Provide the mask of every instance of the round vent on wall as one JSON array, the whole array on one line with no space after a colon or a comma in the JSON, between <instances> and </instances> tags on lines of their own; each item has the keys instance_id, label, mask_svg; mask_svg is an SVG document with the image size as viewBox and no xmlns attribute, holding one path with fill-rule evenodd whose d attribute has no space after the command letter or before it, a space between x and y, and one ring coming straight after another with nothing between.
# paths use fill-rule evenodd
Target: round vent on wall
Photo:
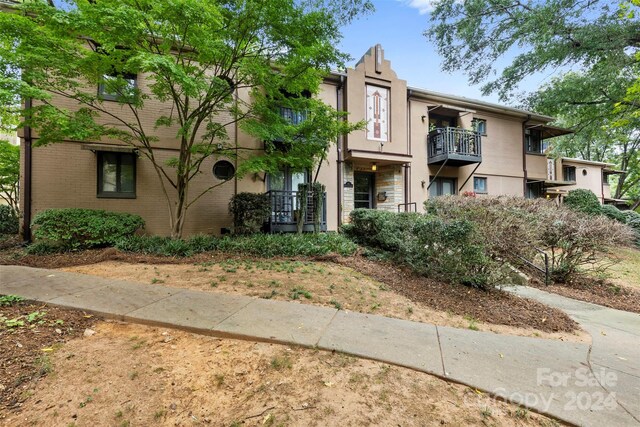
<instances>
[{"instance_id":1,"label":"round vent on wall","mask_svg":"<svg viewBox=\"0 0 640 427\"><path fill-rule=\"evenodd\" d=\"M225 181L229 180L234 177L235 172L235 168L231 162L224 160L222 160L215 163L213 167L213 173L215 177L221 180Z\"/></svg>"}]
</instances>

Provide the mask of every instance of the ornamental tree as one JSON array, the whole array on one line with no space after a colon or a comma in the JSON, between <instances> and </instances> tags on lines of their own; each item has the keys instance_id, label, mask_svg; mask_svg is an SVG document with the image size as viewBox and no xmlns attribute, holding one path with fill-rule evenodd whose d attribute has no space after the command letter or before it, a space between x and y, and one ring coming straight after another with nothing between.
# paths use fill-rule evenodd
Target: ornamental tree
<instances>
[{"instance_id":1,"label":"ornamental tree","mask_svg":"<svg viewBox=\"0 0 640 427\"><path fill-rule=\"evenodd\" d=\"M308 0L178 0L167 2L148 0L75 0L56 8L46 1L25 2L8 13L0 14L0 92L32 99L33 107L23 109L24 124L33 127L38 133L37 146L68 140L89 141L116 140L134 147L153 167L165 197L173 237L180 237L190 207L219 183L195 194L190 187L205 160L213 156L252 157L251 165L273 165L271 160L257 160L232 144L226 130L237 123L256 136L267 136L255 122L276 99L272 96L276 87L294 95L304 92L317 93L323 78L332 67L341 66L348 57L336 48L340 39L340 26L371 8L369 0L351 0L347 2ZM302 138L289 139L293 149L276 153L268 151L261 156L300 167L320 163L332 138L351 129L340 114L311 98L303 106L323 140L305 146ZM160 132L173 132L178 154L168 161L159 160L156 146ZM153 124L144 124L144 109L152 100L170 106L158 114ZM149 90L143 92L129 80L134 75L144 79ZM116 100L108 102L95 90L101 84ZM71 101L75 108L63 108L60 99ZM289 134L307 135L304 131L288 130ZM237 95L241 92L251 93L249 100Z\"/></svg>"}]
</instances>

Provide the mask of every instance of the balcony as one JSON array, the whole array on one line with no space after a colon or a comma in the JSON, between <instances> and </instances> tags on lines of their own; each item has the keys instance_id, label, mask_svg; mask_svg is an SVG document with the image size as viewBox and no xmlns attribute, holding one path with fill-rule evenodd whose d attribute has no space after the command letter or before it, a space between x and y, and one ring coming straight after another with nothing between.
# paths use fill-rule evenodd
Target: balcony
<instances>
[{"instance_id":1,"label":"balcony","mask_svg":"<svg viewBox=\"0 0 640 427\"><path fill-rule=\"evenodd\" d=\"M269 196L271 205L271 214L264 227L266 232L275 233L296 232L298 216L300 211L298 207L299 201L299 191L280 191L272 190L267 192ZM308 192L307 206L303 229L304 232L314 232L314 206L312 198L312 192ZM320 231L327 231L326 215L326 192L322 194L322 211L320 217Z\"/></svg>"},{"instance_id":2,"label":"balcony","mask_svg":"<svg viewBox=\"0 0 640 427\"><path fill-rule=\"evenodd\" d=\"M452 166L461 166L476 163L481 163L482 159L481 154L481 135L474 131L451 127L438 128L430 132L428 136L428 164L446 164Z\"/></svg>"}]
</instances>

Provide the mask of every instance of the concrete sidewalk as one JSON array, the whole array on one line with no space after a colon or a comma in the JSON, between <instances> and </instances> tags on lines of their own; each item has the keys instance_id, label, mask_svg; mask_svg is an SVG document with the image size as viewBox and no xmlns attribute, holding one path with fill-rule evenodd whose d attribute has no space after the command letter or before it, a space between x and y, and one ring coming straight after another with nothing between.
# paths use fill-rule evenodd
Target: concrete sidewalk
<instances>
[{"instance_id":1,"label":"concrete sidewalk","mask_svg":"<svg viewBox=\"0 0 640 427\"><path fill-rule=\"evenodd\" d=\"M179 328L203 334L298 345L342 352L411 368L452 380L577 425L610 426L640 425L640 344L638 340L640 316L602 308L585 307L572 300L553 301L576 317L594 337L593 346L550 340L509 336L445 327L294 303L104 279L92 276L16 266L0 266L0 294L11 294L64 307L77 308L128 321ZM520 290L538 298L553 298L526 289Z\"/></svg>"}]
</instances>

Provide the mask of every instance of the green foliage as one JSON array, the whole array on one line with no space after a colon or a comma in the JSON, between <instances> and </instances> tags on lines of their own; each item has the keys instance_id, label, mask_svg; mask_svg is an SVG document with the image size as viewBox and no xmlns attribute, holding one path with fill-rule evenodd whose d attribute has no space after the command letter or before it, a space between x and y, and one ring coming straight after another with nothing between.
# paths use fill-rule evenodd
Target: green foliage
<instances>
[{"instance_id":1,"label":"green foliage","mask_svg":"<svg viewBox=\"0 0 640 427\"><path fill-rule=\"evenodd\" d=\"M597 196L590 190L584 189L577 189L575 190L570 190L564 200L564 204L571 209L591 215L598 215L602 213L602 206L601 206Z\"/></svg>"},{"instance_id":2,"label":"green foliage","mask_svg":"<svg viewBox=\"0 0 640 427\"><path fill-rule=\"evenodd\" d=\"M446 221L433 216L416 213L401 213L364 209L356 209L350 213L351 224L343 228L344 232L355 241L367 247L381 252L383 257L406 265L419 274L451 282L484 288L492 281L491 260L484 255L483 245L476 237L476 231L472 222L463 219Z\"/></svg>"},{"instance_id":3,"label":"green foliage","mask_svg":"<svg viewBox=\"0 0 640 427\"><path fill-rule=\"evenodd\" d=\"M68 249L77 249L112 245L121 238L132 235L139 229L144 228L144 221L140 216L126 213L112 212L97 210L70 208L66 209L49 209L41 212L35 216L32 225L36 227L34 233L34 238Z\"/></svg>"},{"instance_id":4,"label":"green foliage","mask_svg":"<svg viewBox=\"0 0 640 427\"><path fill-rule=\"evenodd\" d=\"M204 236L196 236L190 239L186 240L155 236L132 236L118 240L115 247L123 251L165 256L188 256L199 253L216 251L266 257L274 257L319 256L331 254L335 254L347 256L355 253L357 246L348 239L336 233L298 235L288 234L258 234L247 236L224 237Z\"/></svg>"},{"instance_id":5,"label":"green foliage","mask_svg":"<svg viewBox=\"0 0 640 427\"><path fill-rule=\"evenodd\" d=\"M11 306L16 304L24 300L22 297L14 295L3 295L1 296L0 297L0 307L5 306Z\"/></svg>"},{"instance_id":6,"label":"green foliage","mask_svg":"<svg viewBox=\"0 0 640 427\"><path fill-rule=\"evenodd\" d=\"M636 246L640 248L640 214L636 212L632 211L623 211L623 215L625 216L626 223L629 227L633 229L635 234L635 242Z\"/></svg>"},{"instance_id":7,"label":"green foliage","mask_svg":"<svg viewBox=\"0 0 640 427\"><path fill-rule=\"evenodd\" d=\"M18 233L19 225L19 221L14 210L10 206L6 205L0 205L0 234L14 234Z\"/></svg>"},{"instance_id":8,"label":"green foliage","mask_svg":"<svg viewBox=\"0 0 640 427\"><path fill-rule=\"evenodd\" d=\"M627 219L623 212L616 207L612 205L602 205L601 208L601 213L609 218L621 223L627 223Z\"/></svg>"},{"instance_id":9,"label":"green foliage","mask_svg":"<svg viewBox=\"0 0 640 427\"><path fill-rule=\"evenodd\" d=\"M271 206L268 194L242 192L233 196L229 204L229 210L233 217L234 230L234 234L243 235L258 233L262 228L265 221L267 221L271 212Z\"/></svg>"},{"instance_id":10,"label":"green foliage","mask_svg":"<svg viewBox=\"0 0 640 427\"><path fill-rule=\"evenodd\" d=\"M198 191L188 183L200 174L202 166L209 157L250 158L248 164L275 164L270 158L274 154L279 162L290 165L316 164L326 156L325 151L336 136L352 128L341 114L312 97L304 106L311 120L305 126L310 145L298 143L288 154L238 149L228 137L227 129L247 122L246 132L253 135L299 134L295 130L267 129L257 130L258 124L248 124L279 102L274 96L280 88L292 94L300 94L304 90L317 95L324 76L332 69L341 68L348 56L338 50L341 38L340 26L373 8L369 0L336 1L254 0L178 0L167 2L148 0L107 0L96 2L70 0L65 8L55 8L42 1L24 2L17 6L17 13L0 13L0 80L0 100L34 99L34 107L20 112L26 123L38 131L38 145L68 140L114 139L136 147L141 155L152 163L165 189L173 236L179 238L189 208L219 183ZM177 136L180 153L166 162L154 153L158 135L164 132ZM162 103L166 108L152 110L168 112L152 121L142 119L148 106ZM96 89L100 84L116 95L116 102L103 99ZM145 83L131 88L124 77L133 74ZM252 100L237 98L238 88L251 94ZM50 102L52 91L66 102ZM266 171L270 168L257 166L251 170ZM71 111L62 105L75 105Z\"/></svg>"},{"instance_id":11,"label":"green foliage","mask_svg":"<svg viewBox=\"0 0 640 427\"><path fill-rule=\"evenodd\" d=\"M0 140L0 198L4 200L12 210L15 217L18 217L19 207L19 197L20 161L20 150L19 146L15 146L4 140ZM2 213L0 213L0 234L2 227Z\"/></svg>"}]
</instances>

